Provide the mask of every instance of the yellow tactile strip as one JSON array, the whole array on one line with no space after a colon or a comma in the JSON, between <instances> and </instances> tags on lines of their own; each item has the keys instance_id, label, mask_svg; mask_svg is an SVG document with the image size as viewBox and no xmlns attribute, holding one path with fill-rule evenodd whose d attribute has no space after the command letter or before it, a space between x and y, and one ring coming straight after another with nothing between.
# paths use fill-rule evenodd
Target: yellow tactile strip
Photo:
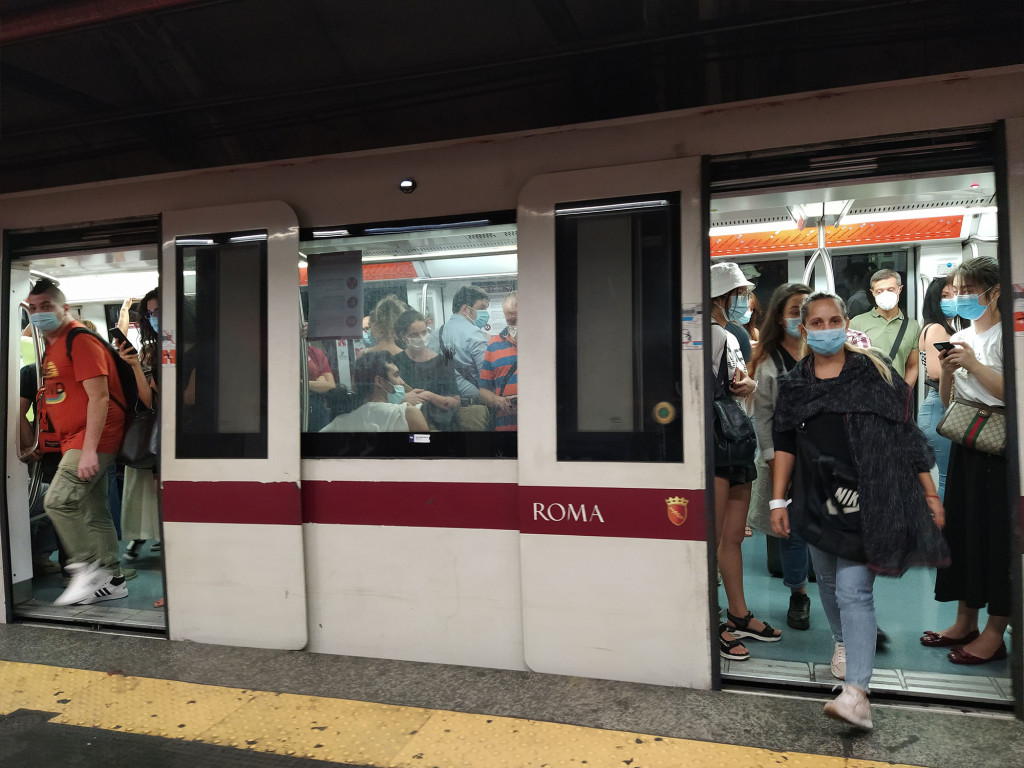
<instances>
[{"instance_id":1,"label":"yellow tactile strip","mask_svg":"<svg viewBox=\"0 0 1024 768\"><path fill-rule=\"evenodd\" d=\"M24 709L58 713L51 722L194 741L230 747L391 768L517 768L569 766L583 768L678 768L756 768L785 765L789 768L880 768L891 764L719 744L518 719L326 698L229 688L11 662L0 662L0 716Z\"/></svg>"}]
</instances>

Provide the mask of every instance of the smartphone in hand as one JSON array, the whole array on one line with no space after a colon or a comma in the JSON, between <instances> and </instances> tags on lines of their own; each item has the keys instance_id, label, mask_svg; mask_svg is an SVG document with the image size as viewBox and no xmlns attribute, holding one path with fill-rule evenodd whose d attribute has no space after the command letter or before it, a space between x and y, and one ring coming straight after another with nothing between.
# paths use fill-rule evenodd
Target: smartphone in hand
<instances>
[{"instance_id":1,"label":"smartphone in hand","mask_svg":"<svg viewBox=\"0 0 1024 768\"><path fill-rule=\"evenodd\" d=\"M955 345L950 342L946 341L944 342L938 342L934 343L934 346L940 353L949 351L955 348Z\"/></svg>"},{"instance_id":2,"label":"smartphone in hand","mask_svg":"<svg viewBox=\"0 0 1024 768\"><path fill-rule=\"evenodd\" d=\"M128 345L128 352L137 354L137 351L122 331L118 327L109 328L109 333L115 340L117 342Z\"/></svg>"}]
</instances>

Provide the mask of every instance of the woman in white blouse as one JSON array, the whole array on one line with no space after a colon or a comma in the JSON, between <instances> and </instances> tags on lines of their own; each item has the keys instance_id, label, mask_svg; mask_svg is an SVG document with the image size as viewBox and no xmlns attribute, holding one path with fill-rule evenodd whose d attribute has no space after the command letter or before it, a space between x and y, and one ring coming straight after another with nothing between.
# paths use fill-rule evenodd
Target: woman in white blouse
<instances>
[{"instance_id":1,"label":"woman in white blouse","mask_svg":"<svg viewBox=\"0 0 1024 768\"><path fill-rule=\"evenodd\" d=\"M952 566L937 571L936 600L958 602L955 623L940 632L926 631L920 642L928 647L951 647L948 658L953 664L972 665L1005 659L1007 652L1003 637L1011 611L1011 546L1013 539L1009 500L1007 496L1005 456L988 454L954 442L951 448L945 491L947 523L943 532L951 550ZM946 406L955 398L997 407L1004 406L1000 273L997 261L990 257L979 257L963 263L949 276L956 290L956 312L972 325L950 337L953 348L942 352L939 393ZM987 607L988 622L979 634L978 611Z\"/></svg>"}]
</instances>

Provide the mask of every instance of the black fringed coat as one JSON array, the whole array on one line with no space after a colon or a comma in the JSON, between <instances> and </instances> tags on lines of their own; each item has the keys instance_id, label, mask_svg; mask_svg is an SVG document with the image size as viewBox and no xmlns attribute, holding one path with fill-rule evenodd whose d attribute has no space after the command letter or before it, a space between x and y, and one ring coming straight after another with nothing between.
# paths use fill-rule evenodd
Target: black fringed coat
<instances>
[{"instance_id":1,"label":"black fringed coat","mask_svg":"<svg viewBox=\"0 0 1024 768\"><path fill-rule=\"evenodd\" d=\"M808 419L820 413L843 414L850 453L857 471L863 543L869 569L883 575L900 575L909 567L917 565L943 567L949 564L948 548L931 515L918 474L929 471L935 461L931 447L911 416L911 389L890 365L893 383L886 383L866 354L848 351L843 368L838 377L831 379L817 379L814 374L812 354L801 360L790 373L780 379L774 426L780 432L795 429ZM793 488L794 496L801 490Z\"/></svg>"}]
</instances>

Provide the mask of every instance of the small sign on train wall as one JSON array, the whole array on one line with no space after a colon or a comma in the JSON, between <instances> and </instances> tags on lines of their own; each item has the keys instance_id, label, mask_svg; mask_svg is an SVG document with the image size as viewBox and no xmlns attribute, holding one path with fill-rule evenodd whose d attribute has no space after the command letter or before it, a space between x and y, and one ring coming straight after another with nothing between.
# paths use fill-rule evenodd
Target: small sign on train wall
<instances>
[{"instance_id":1,"label":"small sign on train wall","mask_svg":"<svg viewBox=\"0 0 1024 768\"><path fill-rule=\"evenodd\" d=\"M173 329L161 331L161 365L165 368L174 368L176 365L176 343Z\"/></svg>"},{"instance_id":2,"label":"small sign on train wall","mask_svg":"<svg viewBox=\"0 0 1024 768\"><path fill-rule=\"evenodd\" d=\"M681 316L682 330L682 349L701 351L703 341L703 309L701 304L683 304Z\"/></svg>"},{"instance_id":3,"label":"small sign on train wall","mask_svg":"<svg viewBox=\"0 0 1024 768\"><path fill-rule=\"evenodd\" d=\"M309 311L307 339L356 339L362 336L363 301L362 251L339 252L314 254L307 255Z\"/></svg>"}]
</instances>

